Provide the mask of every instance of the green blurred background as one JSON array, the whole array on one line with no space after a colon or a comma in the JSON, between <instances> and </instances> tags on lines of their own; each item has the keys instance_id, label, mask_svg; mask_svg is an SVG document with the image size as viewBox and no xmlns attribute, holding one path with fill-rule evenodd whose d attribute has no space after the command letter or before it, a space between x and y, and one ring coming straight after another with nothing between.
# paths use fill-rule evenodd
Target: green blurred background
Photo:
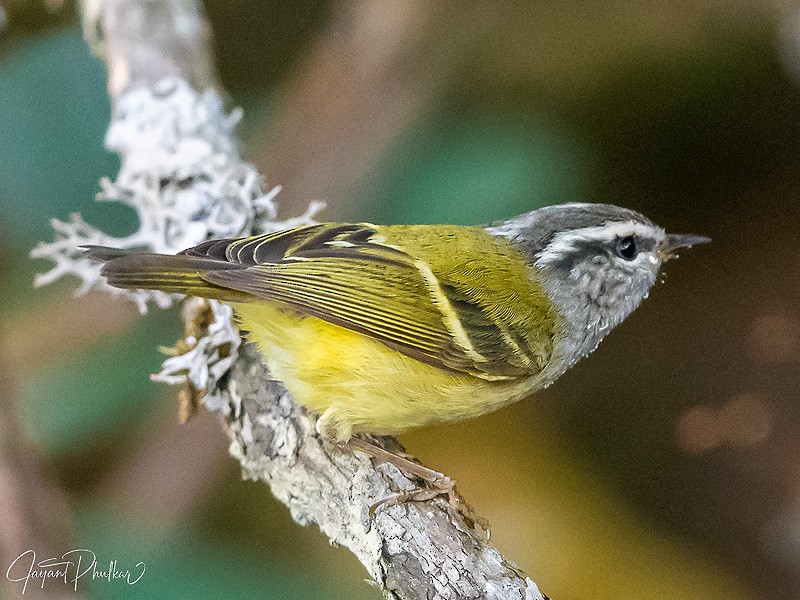
<instances>
[{"instance_id":1,"label":"green blurred background","mask_svg":"<svg viewBox=\"0 0 800 600\"><path fill-rule=\"evenodd\" d=\"M455 477L462 492L491 523L494 543L554 598L578 600L599 598L792 599L800 597L800 282L800 6L792 2L693 0L447 2L443 0L340 2L207 0L219 71L232 106L244 106L243 153L284 190L278 199L283 217L300 213L312 198L328 201L321 219L482 224L551 203L579 200L616 203L639 210L671 231L707 234L715 241L668 265L668 281L597 352L536 397L477 420L405 434L401 440L426 463ZM148 382L162 360L156 347L171 344L182 332L176 310L139 318L133 306L99 294L73 300L74 280L34 291L32 277L50 265L27 257L36 241L53 239L48 220L75 212L115 234L135 228L131 212L94 202L99 177L115 175L119 161L101 145L110 110L102 62L91 56L81 37L74 5L66 1L5 1L0 23L0 447L0 546L13 529L5 468L25 472L31 523L61 516L62 552L79 545L123 564L147 563L144 579L130 587L99 582L83 590L95 598L380 598L361 567L344 549L332 548L316 529L298 527L262 484L243 482L214 414L177 426L176 390ZM13 598L16 589L3 580L0 593ZM5 548L12 557L27 549Z\"/></svg>"}]
</instances>

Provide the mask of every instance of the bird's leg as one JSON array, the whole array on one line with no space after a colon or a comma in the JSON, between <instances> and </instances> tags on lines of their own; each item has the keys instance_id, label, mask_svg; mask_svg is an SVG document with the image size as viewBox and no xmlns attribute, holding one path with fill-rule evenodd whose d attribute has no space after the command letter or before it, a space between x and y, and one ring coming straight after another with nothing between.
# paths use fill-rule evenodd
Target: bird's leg
<instances>
[{"instance_id":1,"label":"bird's leg","mask_svg":"<svg viewBox=\"0 0 800 600\"><path fill-rule=\"evenodd\" d=\"M394 495L383 498L370 507L370 517L374 518L377 509L384 505L396 505L411 501L426 501L442 495L446 495L450 506L461 515L470 523L479 525L488 535L489 529L487 520L475 515L471 507L467 505L456 491L454 480L440 472L431 469L411 460L407 454L402 456L389 451L373 443L358 437L350 437L349 445L381 461L395 465L404 475L423 480L428 486L408 490L404 490Z\"/></svg>"},{"instance_id":2,"label":"bird's leg","mask_svg":"<svg viewBox=\"0 0 800 600\"><path fill-rule=\"evenodd\" d=\"M419 478L441 490L442 494L455 489L455 484L451 478L441 473L410 460L410 455L391 452L373 443L358 437L351 437L348 444L378 459L393 464L404 473Z\"/></svg>"}]
</instances>

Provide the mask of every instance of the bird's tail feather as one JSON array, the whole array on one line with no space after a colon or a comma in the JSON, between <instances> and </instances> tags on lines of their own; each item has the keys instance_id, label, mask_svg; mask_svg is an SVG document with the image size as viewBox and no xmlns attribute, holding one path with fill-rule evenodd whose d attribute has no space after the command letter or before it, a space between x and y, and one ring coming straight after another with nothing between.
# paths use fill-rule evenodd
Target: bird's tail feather
<instances>
[{"instance_id":1,"label":"bird's tail feather","mask_svg":"<svg viewBox=\"0 0 800 600\"><path fill-rule=\"evenodd\" d=\"M244 293L214 284L206 280L202 275L211 271L235 269L240 266L213 259L182 255L165 255L132 250L123 250L98 246L87 246L84 253L87 257L104 263L101 272L111 286L126 289L149 289L234 302L247 301L249 295Z\"/></svg>"}]
</instances>

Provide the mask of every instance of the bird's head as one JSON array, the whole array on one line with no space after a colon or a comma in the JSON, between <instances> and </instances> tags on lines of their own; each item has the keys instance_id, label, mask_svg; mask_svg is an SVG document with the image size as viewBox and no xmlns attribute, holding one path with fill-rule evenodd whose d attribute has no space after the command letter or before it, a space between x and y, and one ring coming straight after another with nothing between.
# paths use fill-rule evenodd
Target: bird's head
<instances>
[{"instance_id":1,"label":"bird's head","mask_svg":"<svg viewBox=\"0 0 800 600\"><path fill-rule=\"evenodd\" d=\"M625 318L640 304L656 281L663 263L674 256L678 249L711 241L703 236L669 234L638 212L612 205L573 203L544 207L487 228L490 233L508 238L526 256L533 277L539 279L552 302L569 323L590 332L582 344L581 354L591 351L602 336Z\"/></svg>"}]
</instances>

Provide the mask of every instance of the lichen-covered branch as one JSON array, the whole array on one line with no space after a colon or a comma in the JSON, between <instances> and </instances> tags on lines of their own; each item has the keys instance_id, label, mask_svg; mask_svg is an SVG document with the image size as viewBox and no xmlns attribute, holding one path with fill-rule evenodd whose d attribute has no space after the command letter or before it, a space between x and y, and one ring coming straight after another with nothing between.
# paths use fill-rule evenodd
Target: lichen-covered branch
<instances>
[{"instance_id":1,"label":"lichen-covered branch","mask_svg":"<svg viewBox=\"0 0 800 600\"><path fill-rule=\"evenodd\" d=\"M443 598L544 599L535 584L487 542L484 535L442 498L381 507L373 519L369 508L381 499L417 485L389 464L376 464L366 455L319 439L312 420L269 375L252 346L240 344L227 306L193 300L185 306L188 333L157 378L169 382L185 382L206 393L205 406L221 413L231 440L230 453L241 462L245 477L265 481L301 525L316 523L331 540L352 550L387 597L402 599ZM139 213L141 230L126 238L112 238L74 216L70 223L54 222L56 241L38 246L34 255L55 260L55 268L38 280L42 284L69 273L80 276L84 289L104 287L96 266L86 262L80 253L80 245L141 246L163 252L175 252L209 238L251 234L309 222L320 206L313 204L305 214L291 221L275 222L274 190L265 193L255 168L241 160L232 131L238 116L224 113L207 50L208 30L198 4L189 0L86 0L85 25L88 39L107 62L114 113L106 144L121 155L122 165L115 182L104 182L102 199L122 201ZM173 298L142 292L130 296L144 310L149 300L167 306ZM392 437L377 440L388 448L398 445Z\"/></svg>"},{"instance_id":2,"label":"lichen-covered branch","mask_svg":"<svg viewBox=\"0 0 800 600\"><path fill-rule=\"evenodd\" d=\"M32 257L53 259L55 267L36 278L36 285L45 285L69 273L82 279L79 295L98 287L133 299L144 313L149 300L161 308L171 306L172 298L163 292L117 290L106 285L99 273L101 267L82 256L81 246L102 245L120 248L146 248L157 252L174 253L210 238L232 237L270 231L298 224L308 223L322 205L313 203L303 217L287 222L276 222L277 208L274 199L280 189L276 187L265 191L261 178L253 165L243 162L236 147L233 130L241 115L238 111L226 114L220 95L211 89L198 93L183 80L171 75L148 87L132 87L115 98L113 116L105 140L106 147L122 156L122 166L115 180L103 179L98 200L119 202L130 206L138 215L139 229L127 237L115 238L88 224L77 213L67 222L52 219L56 241L41 244L33 250Z\"/></svg>"}]
</instances>

